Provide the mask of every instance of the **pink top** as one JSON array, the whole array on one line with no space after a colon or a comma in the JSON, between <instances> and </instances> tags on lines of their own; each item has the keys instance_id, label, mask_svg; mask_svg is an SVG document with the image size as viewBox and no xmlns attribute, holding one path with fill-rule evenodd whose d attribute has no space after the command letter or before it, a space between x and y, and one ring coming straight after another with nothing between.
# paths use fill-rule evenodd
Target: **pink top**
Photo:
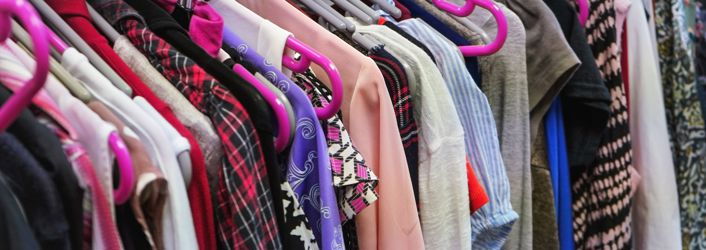
<instances>
[{"instance_id":1,"label":"pink top","mask_svg":"<svg viewBox=\"0 0 706 250\"><path fill-rule=\"evenodd\" d=\"M217 56L222 44L224 22L220 15L208 5L207 1L193 1L192 11L193 11L188 28L188 32L191 39L213 57ZM156 0L155 2L170 13L174 11L177 0Z\"/></svg>"},{"instance_id":2,"label":"pink top","mask_svg":"<svg viewBox=\"0 0 706 250\"><path fill-rule=\"evenodd\" d=\"M380 199L355 217L360 249L424 249L424 244L421 229L405 157L390 98L382 76L375 63L310 19L284 0L263 1L259 0L239 0L240 3L264 18L291 32L300 40L329 58L337 65L343 82L344 94L342 109L344 124L349 130L351 137L373 171L378 174L379 180L378 191ZM314 71L321 76L326 74L319 68L314 66ZM326 84L330 87L328 80L324 78Z\"/></svg>"}]
</instances>

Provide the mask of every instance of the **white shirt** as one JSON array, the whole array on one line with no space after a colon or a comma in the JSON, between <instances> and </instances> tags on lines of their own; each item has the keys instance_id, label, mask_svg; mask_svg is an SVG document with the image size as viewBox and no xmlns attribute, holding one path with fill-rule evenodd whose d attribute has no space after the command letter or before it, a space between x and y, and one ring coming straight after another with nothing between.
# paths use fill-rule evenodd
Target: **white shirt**
<instances>
[{"instance_id":1,"label":"white shirt","mask_svg":"<svg viewBox=\"0 0 706 250\"><path fill-rule=\"evenodd\" d=\"M84 55L72 48L68 48L63 54L61 60L62 65L73 75L84 83L94 97L103 103L130 128L137 134L148 150L153 162L162 170L168 181L169 197L164 209L163 221L165 249L184 249L189 250L198 249L192 217L185 185L175 157L172 150L167 145L171 145L167 136L156 124L150 122L151 118L143 111L127 96L118 89L90 63Z\"/></svg>"},{"instance_id":2,"label":"white shirt","mask_svg":"<svg viewBox=\"0 0 706 250\"><path fill-rule=\"evenodd\" d=\"M222 16L226 28L236 34L249 45L254 47L257 53L261 55L272 65L276 67L286 75L291 75L291 71L282 68L282 58L285 51L285 46L287 38L293 34L281 28L275 24L261 17L235 1L229 0L213 0L208 3Z\"/></svg>"},{"instance_id":3,"label":"white shirt","mask_svg":"<svg viewBox=\"0 0 706 250\"><path fill-rule=\"evenodd\" d=\"M656 45L651 38L649 25L645 15L643 1L633 1L627 16L627 43L630 86L630 132L632 140L633 154L633 165L642 176L642 182L634 195L632 215L635 249L681 249L681 238L678 194L667 125L659 66L654 49Z\"/></svg>"},{"instance_id":4,"label":"white shirt","mask_svg":"<svg viewBox=\"0 0 706 250\"><path fill-rule=\"evenodd\" d=\"M163 132L165 132L170 140L172 149L176 158L177 158L186 187L189 185L192 175L191 163L189 153L190 149L190 145L187 139L180 135L176 129L170 124L144 98L140 96L136 96L133 100L140 108L152 118L153 122L156 122Z\"/></svg>"}]
</instances>

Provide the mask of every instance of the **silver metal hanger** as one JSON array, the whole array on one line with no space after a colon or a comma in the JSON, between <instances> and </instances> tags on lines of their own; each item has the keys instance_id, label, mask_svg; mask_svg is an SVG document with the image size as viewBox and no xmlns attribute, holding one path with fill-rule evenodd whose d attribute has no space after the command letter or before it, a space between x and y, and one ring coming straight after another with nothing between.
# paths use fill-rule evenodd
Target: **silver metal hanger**
<instances>
[{"instance_id":1,"label":"silver metal hanger","mask_svg":"<svg viewBox=\"0 0 706 250\"><path fill-rule=\"evenodd\" d=\"M90 5L86 3L90 15L94 23L97 27L111 42L115 42L121 35L111 24Z\"/></svg>"}]
</instances>

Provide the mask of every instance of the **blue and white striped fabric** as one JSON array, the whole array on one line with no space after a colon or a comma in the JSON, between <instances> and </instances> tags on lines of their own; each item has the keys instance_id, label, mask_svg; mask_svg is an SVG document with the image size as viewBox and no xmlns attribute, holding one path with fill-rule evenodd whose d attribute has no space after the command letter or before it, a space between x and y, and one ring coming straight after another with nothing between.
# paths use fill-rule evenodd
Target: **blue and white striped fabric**
<instances>
[{"instance_id":1,"label":"blue and white striped fabric","mask_svg":"<svg viewBox=\"0 0 706 250\"><path fill-rule=\"evenodd\" d=\"M401 28L416 38L430 49L436 59L436 63L444 78L447 86L450 91L465 133L466 150L472 165L489 198L489 203L472 215L472 240L473 248L480 249L500 249L507 238L518 215L512 208L510 201L510 188L501 154L496 126L491 108L486 96L477 86L464 64L464 58L456 46L423 21L418 19L410 19L397 23Z\"/></svg>"}]
</instances>

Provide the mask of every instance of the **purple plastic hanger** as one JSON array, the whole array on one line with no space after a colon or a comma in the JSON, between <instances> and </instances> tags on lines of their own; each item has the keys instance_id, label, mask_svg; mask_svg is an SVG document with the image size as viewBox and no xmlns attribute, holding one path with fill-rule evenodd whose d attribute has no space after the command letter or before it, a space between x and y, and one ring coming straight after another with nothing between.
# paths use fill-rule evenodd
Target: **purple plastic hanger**
<instances>
[{"instance_id":1,"label":"purple plastic hanger","mask_svg":"<svg viewBox=\"0 0 706 250\"><path fill-rule=\"evenodd\" d=\"M331 84L332 100L327 106L315 109L318 118L321 120L325 120L330 118L338 112L342 103L343 95L343 91L342 80L336 67L331 60L321 54L300 41L290 36L285 43L287 47L297 52L301 55L301 58L297 61L286 55L283 56L283 60L282 62L284 66L295 72L303 72L307 69L312 61L322 67L327 74Z\"/></svg>"},{"instance_id":2,"label":"purple plastic hanger","mask_svg":"<svg viewBox=\"0 0 706 250\"><path fill-rule=\"evenodd\" d=\"M256 78L241 65L236 63L233 68L234 72L252 85L262 94L263 98L267 101L274 111L276 116L279 127L277 138L275 140L275 148L278 152L282 152L287 146L289 144L291 132L289 117L284 104L280 101L274 93Z\"/></svg>"},{"instance_id":3,"label":"purple plastic hanger","mask_svg":"<svg viewBox=\"0 0 706 250\"><path fill-rule=\"evenodd\" d=\"M588 19L589 15L590 4L588 0L577 0L577 2L579 10L579 20L582 26L584 26Z\"/></svg>"},{"instance_id":4,"label":"purple plastic hanger","mask_svg":"<svg viewBox=\"0 0 706 250\"><path fill-rule=\"evenodd\" d=\"M29 105L33 97L45 84L49 69L49 52L47 30L41 19L31 5L22 0L0 0L0 41L4 41L9 38L11 31L11 20L12 16L17 17L26 28L31 35L33 49L36 60L36 65L33 75L22 88L15 92L0 109L0 132L4 132L19 115L24 108Z\"/></svg>"},{"instance_id":5,"label":"purple plastic hanger","mask_svg":"<svg viewBox=\"0 0 706 250\"><path fill-rule=\"evenodd\" d=\"M462 6L458 6L445 0L432 0L433 4L437 6L438 8L457 16L464 17L470 15L473 11L476 5L486 9L491 12L497 22L498 30L495 40L486 45L474 46L458 46L464 56L480 56L489 55L494 53L501 49L507 37L508 28L506 18L504 14L500 8L490 0L469 0Z\"/></svg>"}]
</instances>

